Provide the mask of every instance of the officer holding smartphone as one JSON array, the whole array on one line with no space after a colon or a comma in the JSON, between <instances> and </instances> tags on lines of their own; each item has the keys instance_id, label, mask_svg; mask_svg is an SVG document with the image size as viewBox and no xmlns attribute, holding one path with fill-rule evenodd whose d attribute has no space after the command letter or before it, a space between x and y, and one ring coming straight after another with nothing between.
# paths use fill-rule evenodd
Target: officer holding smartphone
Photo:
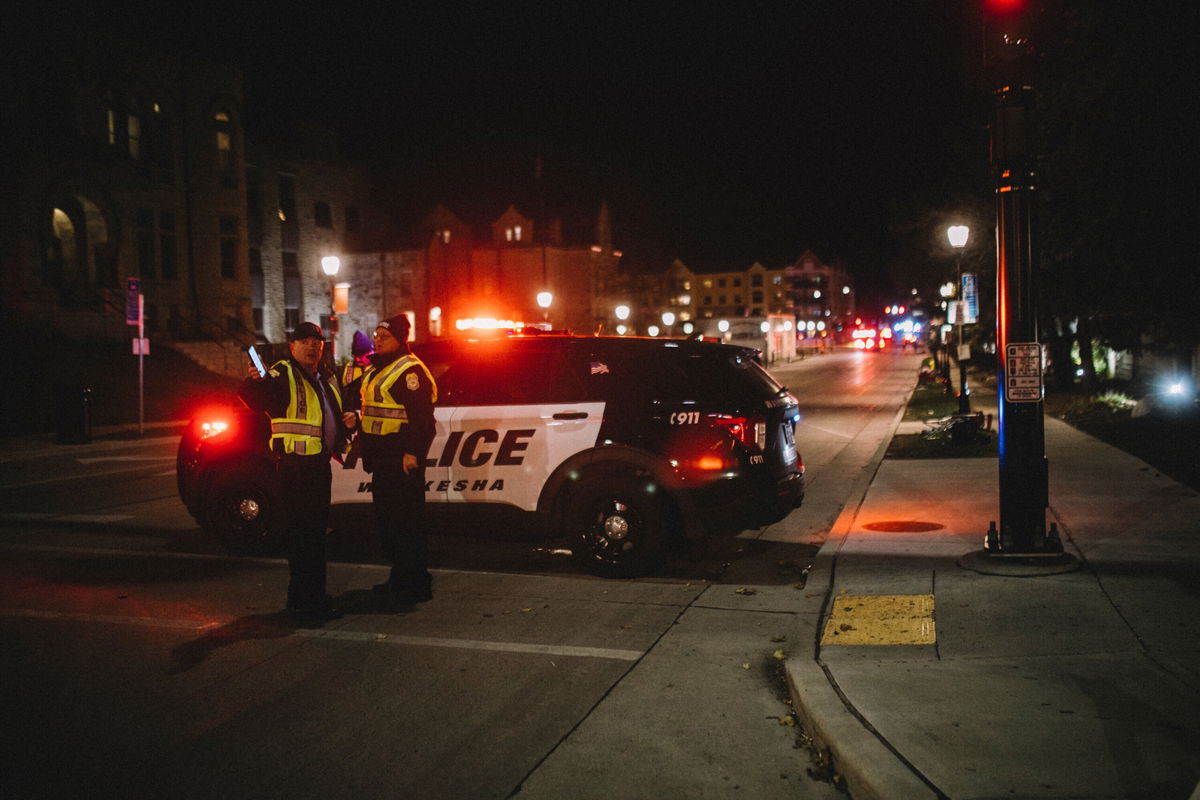
<instances>
[{"instance_id":1,"label":"officer holding smartphone","mask_svg":"<svg viewBox=\"0 0 1200 800\"><path fill-rule=\"evenodd\" d=\"M299 324L289 335L289 356L263 372L261 361L252 350L248 376L237 394L250 409L267 413L272 420L271 448L276 457L282 487L290 577L287 596L287 610L301 621L321 622L342 616L326 592L326 534L330 504L331 471L330 459L340 459L350 431L357 423L356 414L342 411L342 392L335 376L319 372L324 345L323 331L311 321Z\"/></svg>"}]
</instances>

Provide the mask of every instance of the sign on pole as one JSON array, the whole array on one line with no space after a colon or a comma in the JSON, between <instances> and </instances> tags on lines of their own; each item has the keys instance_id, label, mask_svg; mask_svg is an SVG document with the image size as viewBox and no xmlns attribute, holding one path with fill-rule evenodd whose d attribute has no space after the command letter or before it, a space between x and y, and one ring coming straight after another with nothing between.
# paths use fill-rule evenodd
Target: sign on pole
<instances>
[{"instance_id":1,"label":"sign on pole","mask_svg":"<svg viewBox=\"0 0 1200 800\"><path fill-rule=\"evenodd\" d=\"M1042 370L1041 347L1039 343L1009 343L1006 348L1005 371L1005 400L1009 402L1036 402L1042 399Z\"/></svg>"},{"instance_id":2,"label":"sign on pole","mask_svg":"<svg viewBox=\"0 0 1200 800\"><path fill-rule=\"evenodd\" d=\"M127 278L127 290L125 316L125 322L129 325L139 325L141 314L141 307L139 303L139 297L141 296L140 285L140 278L134 277Z\"/></svg>"},{"instance_id":3,"label":"sign on pole","mask_svg":"<svg viewBox=\"0 0 1200 800\"><path fill-rule=\"evenodd\" d=\"M977 276L972 273L962 273L961 280L960 295L965 306L961 320L962 324L974 324L978 322L978 311L979 305Z\"/></svg>"}]
</instances>

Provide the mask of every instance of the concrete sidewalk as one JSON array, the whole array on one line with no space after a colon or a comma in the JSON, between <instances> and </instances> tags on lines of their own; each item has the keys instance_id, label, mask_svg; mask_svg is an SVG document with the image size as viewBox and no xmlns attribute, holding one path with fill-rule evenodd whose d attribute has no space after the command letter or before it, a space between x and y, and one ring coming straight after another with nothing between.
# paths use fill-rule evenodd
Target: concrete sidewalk
<instances>
[{"instance_id":1,"label":"concrete sidewalk","mask_svg":"<svg viewBox=\"0 0 1200 800\"><path fill-rule=\"evenodd\" d=\"M1134 458L1052 418L1044 422L1051 480L1048 521L1057 521L1067 551L1079 558L1076 570L1028 577L980 574L963 557L980 551L989 521L999 519L997 459L883 460L860 504L847 506L813 564L801 616L807 650L791 654L787 665L795 705L820 747L827 748L855 798L1190 798L1200 779L1200 496ZM976 398L975 407L995 414L995 397L985 395Z\"/></svg>"}]
</instances>

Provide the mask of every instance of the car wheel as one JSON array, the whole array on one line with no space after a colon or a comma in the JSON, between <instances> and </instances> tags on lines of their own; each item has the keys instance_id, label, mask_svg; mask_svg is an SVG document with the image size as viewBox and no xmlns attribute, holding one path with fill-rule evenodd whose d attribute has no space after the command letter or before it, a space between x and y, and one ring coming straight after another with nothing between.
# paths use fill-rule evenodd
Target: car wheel
<instances>
[{"instance_id":1,"label":"car wheel","mask_svg":"<svg viewBox=\"0 0 1200 800\"><path fill-rule=\"evenodd\" d=\"M222 541L229 551L237 554L264 555L277 552L282 542L283 516L281 499L275 473L265 466L256 468L247 464L216 476L209 492L203 515L203 527Z\"/></svg>"},{"instance_id":2,"label":"car wheel","mask_svg":"<svg viewBox=\"0 0 1200 800\"><path fill-rule=\"evenodd\" d=\"M628 577L647 574L661 566L667 555L669 539L666 513L662 503L653 493L653 487L646 481L616 477L590 479L571 493L566 511L567 533L574 540L576 557L590 572L607 577Z\"/></svg>"}]
</instances>

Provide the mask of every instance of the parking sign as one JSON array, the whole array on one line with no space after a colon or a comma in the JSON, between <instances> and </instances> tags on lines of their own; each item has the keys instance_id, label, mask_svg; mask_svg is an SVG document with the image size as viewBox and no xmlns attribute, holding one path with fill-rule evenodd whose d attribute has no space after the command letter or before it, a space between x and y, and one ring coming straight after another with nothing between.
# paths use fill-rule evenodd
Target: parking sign
<instances>
[{"instance_id":1,"label":"parking sign","mask_svg":"<svg viewBox=\"0 0 1200 800\"><path fill-rule=\"evenodd\" d=\"M140 278L132 277L127 279L126 315L125 320L127 325L138 325L140 314L139 300L140 292Z\"/></svg>"},{"instance_id":2,"label":"parking sign","mask_svg":"<svg viewBox=\"0 0 1200 800\"><path fill-rule=\"evenodd\" d=\"M1005 369L1005 400L1011 402L1034 402L1042 400L1042 370L1041 347L1038 342L1031 343L1009 343L1006 348Z\"/></svg>"}]
</instances>

